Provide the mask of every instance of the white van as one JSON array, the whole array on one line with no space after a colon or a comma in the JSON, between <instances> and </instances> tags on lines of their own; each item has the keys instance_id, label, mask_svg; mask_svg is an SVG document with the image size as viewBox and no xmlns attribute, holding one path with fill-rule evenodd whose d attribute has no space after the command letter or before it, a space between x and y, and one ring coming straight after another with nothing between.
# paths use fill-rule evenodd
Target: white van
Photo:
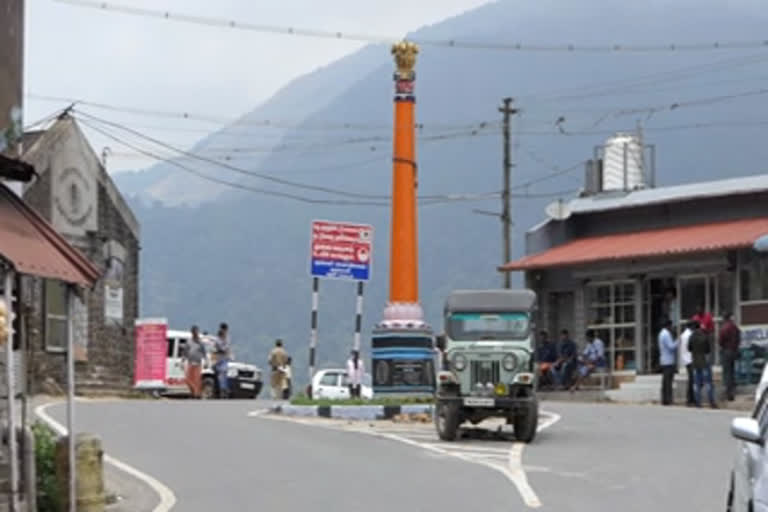
<instances>
[{"instance_id":1,"label":"white van","mask_svg":"<svg viewBox=\"0 0 768 512\"><path fill-rule=\"evenodd\" d=\"M188 394L189 390L185 381L184 363L181 356L186 344L192 337L190 331L168 329L167 334L167 349L165 385L167 394ZM262 388L261 370L254 365L231 360L228 366L228 378L231 398L257 398ZM210 336L200 336L208 355L203 363L202 377L203 383L202 398L209 399L218 397L218 383L213 367L214 362L211 357L214 345L214 339Z\"/></svg>"}]
</instances>

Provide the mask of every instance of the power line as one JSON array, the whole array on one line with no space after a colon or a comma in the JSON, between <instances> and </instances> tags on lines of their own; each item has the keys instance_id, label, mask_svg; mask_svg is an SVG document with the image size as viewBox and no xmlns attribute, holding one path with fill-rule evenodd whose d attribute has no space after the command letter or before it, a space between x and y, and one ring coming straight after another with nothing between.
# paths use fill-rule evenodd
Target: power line
<instances>
[{"instance_id":1,"label":"power line","mask_svg":"<svg viewBox=\"0 0 768 512\"><path fill-rule=\"evenodd\" d=\"M225 167L232 170L237 169L242 173L274 181L280 184L342 196L364 199L364 201L356 200L336 200L316 199L292 194L252 187L211 177L204 174L197 170L182 164L175 159L170 159L130 143L104 129L98 127L88 120L78 119L84 125L111 139L133 150L150 158L173 165L181 169L192 173L202 178L224 185L265 194L278 196L310 203L325 204L361 205L382 206L390 204L391 196L353 193L325 187L316 186L285 180L272 176L236 168L207 159L202 159L202 161ZM451 202L478 201L496 198L500 196L499 191L479 194L448 194L426 195L419 196L425 205L446 203Z\"/></svg>"},{"instance_id":2,"label":"power line","mask_svg":"<svg viewBox=\"0 0 768 512\"><path fill-rule=\"evenodd\" d=\"M414 37L413 42L423 46L487 50L493 50L525 52L606 53L663 53L683 51L703 51L743 49L768 47L768 40L718 41L689 43L581 45L557 43L547 44L532 44L505 42L466 41L453 39L432 40ZM60 3L129 15L214 27L234 29L262 33L373 43L391 43L402 39L397 37L293 27L259 24L215 17L199 16L140 8L91 0L52 0Z\"/></svg>"},{"instance_id":3,"label":"power line","mask_svg":"<svg viewBox=\"0 0 768 512\"><path fill-rule=\"evenodd\" d=\"M588 99L605 96L618 90L622 91L655 85L666 82L684 80L700 74L753 64L768 60L768 55L765 51L753 55L718 60L714 62L701 64L665 71L656 72L618 80L595 82L548 92L521 96L526 100L537 100L547 102L554 102L568 100Z\"/></svg>"},{"instance_id":4,"label":"power line","mask_svg":"<svg viewBox=\"0 0 768 512\"><path fill-rule=\"evenodd\" d=\"M184 111L169 111L117 105L74 98L31 93L26 96L33 100L56 102L118 112L128 114L151 117L176 119L218 124L227 129L226 125L259 127L266 128L283 128L314 130L353 130L357 131L366 130L392 130L392 124L380 123L366 123L323 120L296 120L231 118L215 116L209 114ZM414 127L419 131L432 130L468 130L498 126L498 122L481 120L474 122L457 124L443 123L415 123Z\"/></svg>"}]
</instances>

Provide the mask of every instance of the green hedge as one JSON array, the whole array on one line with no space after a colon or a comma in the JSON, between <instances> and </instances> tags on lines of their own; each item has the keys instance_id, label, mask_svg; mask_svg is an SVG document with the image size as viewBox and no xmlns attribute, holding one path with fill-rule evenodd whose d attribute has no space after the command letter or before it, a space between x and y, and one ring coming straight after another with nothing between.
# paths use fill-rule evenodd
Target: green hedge
<instances>
[{"instance_id":1,"label":"green hedge","mask_svg":"<svg viewBox=\"0 0 768 512\"><path fill-rule=\"evenodd\" d=\"M45 423L37 422L30 427L34 436L37 479L37 495L38 512L59 512L61 508L60 495L57 482L55 468L55 455L57 440L56 434Z\"/></svg>"}]
</instances>

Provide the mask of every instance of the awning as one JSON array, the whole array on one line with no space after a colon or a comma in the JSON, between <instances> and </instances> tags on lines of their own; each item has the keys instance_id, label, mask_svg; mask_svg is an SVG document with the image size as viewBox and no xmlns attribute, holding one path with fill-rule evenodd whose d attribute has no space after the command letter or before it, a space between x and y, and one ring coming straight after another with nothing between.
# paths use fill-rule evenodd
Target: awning
<instances>
[{"instance_id":1,"label":"awning","mask_svg":"<svg viewBox=\"0 0 768 512\"><path fill-rule=\"evenodd\" d=\"M504 271L525 270L551 267L580 265L598 262L636 259L709 252L752 247L758 238L768 232L768 217L738 220L618 234L578 239L534 255L527 256L502 266L499 270Z\"/></svg>"},{"instance_id":2,"label":"awning","mask_svg":"<svg viewBox=\"0 0 768 512\"><path fill-rule=\"evenodd\" d=\"M39 215L6 186L0 183L0 257L11 263L15 270L20 273L55 279L74 284L90 287L100 278L100 272L83 254L73 247L54 230L52 226Z\"/></svg>"}]
</instances>

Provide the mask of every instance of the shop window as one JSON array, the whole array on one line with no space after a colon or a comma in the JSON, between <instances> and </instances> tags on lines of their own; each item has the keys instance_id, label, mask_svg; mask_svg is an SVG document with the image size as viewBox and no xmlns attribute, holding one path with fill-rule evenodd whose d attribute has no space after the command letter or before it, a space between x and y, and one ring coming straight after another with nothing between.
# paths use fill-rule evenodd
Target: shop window
<instances>
[{"instance_id":1,"label":"shop window","mask_svg":"<svg viewBox=\"0 0 768 512\"><path fill-rule=\"evenodd\" d=\"M636 369L635 332L636 319L635 314L635 304L636 296L634 283L630 281L622 281L613 283L603 283L591 285L587 288L588 325L604 343L606 348L606 358L612 370Z\"/></svg>"},{"instance_id":2,"label":"shop window","mask_svg":"<svg viewBox=\"0 0 768 512\"><path fill-rule=\"evenodd\" d=\"M48 280L44 281L45 293L45 349L51 351L66 351L69 333L68 324L68 309L67 286L60 281L54 280Z\"/></svg>"},{"instance_id":3,"label":"shop window","mask_svg":"<svg viewBox=\"0 0 768 512\"><path fill-rule=\"evenodd\" d=\"M741 279L741 301L768 301L768 254L761 254L754 252L749 252L744 254L741 264L740 281Z\"/></svg>"}]
</instances>

